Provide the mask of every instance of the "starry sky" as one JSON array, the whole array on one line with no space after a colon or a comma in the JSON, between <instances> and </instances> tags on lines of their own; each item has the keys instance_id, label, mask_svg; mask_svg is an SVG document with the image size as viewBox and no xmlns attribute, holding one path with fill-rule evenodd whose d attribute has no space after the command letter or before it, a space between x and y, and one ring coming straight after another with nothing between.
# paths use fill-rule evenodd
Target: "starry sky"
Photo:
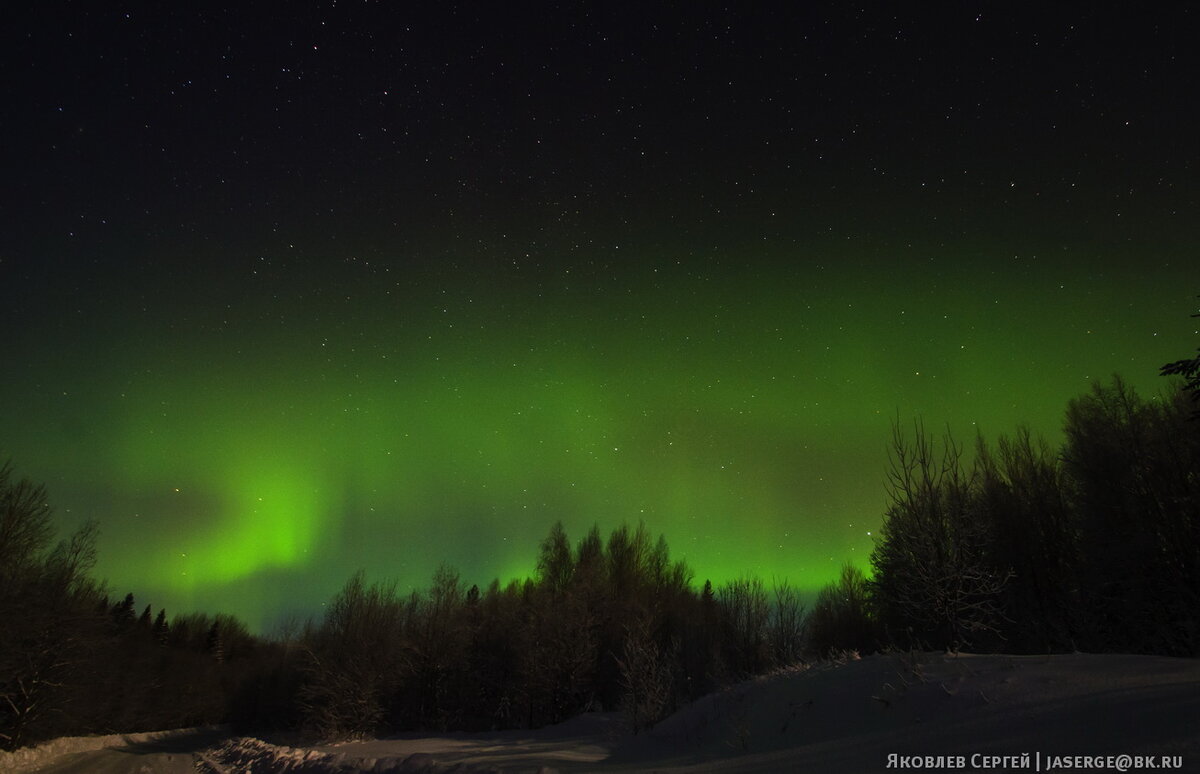
<instances>
[{"instance_id":1,"label":"starry sky","mask_svg":"<svg viewBox=\"0 0 1200 774\"><path fill-rule=\"evenodd\" d=\"M890 422L918 419L968 440L1028 425L1056 443L1066 401L1117 371L1144 394L1164 388L1157 366L1194 352L1200 275L1200 134L1195 14L1184 4L1015 10L1004 4L428 3L345 2L269 4L26 3L6 21L0 53L5 98L0 109L0 456L49 488L61 530L93 517L101 522L99 576L159 608L235 612L258 631L316 612L354 570L421 588L441 561L478 583L532 573L537 543L558 519L572 536L641 520L704 578L720 582L748 573L816 589L848 561L865 566L886 503L883 486Z\"/></svg>"}]
</instances>

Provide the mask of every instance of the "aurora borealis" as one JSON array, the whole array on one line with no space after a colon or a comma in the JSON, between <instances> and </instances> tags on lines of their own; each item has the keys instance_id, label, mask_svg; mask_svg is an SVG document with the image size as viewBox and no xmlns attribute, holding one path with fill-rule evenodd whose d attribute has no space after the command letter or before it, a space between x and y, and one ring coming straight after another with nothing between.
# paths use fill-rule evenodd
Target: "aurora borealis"
<instances>
[{"instance_id":1,"label":"aurora borealis","mask_svg":"<svg viewBox=\"0 0 1200 774\"><path fill-rule=\"evenodd\" d=\"M422 587L442 561L479 584L532 572L537 543L560 518L571 537L641 519L704 578L723 581L748 572L814 589L848 560L864 566L884 507L885 442L895 417L991 438L1025 423L1055 442L1065 402L1116 371L1145 394L1164 388L1157 367L1194 351L1197 271L1196 72L1186 16L1009 16L986 2L920 18L814 6L793 12L646 11L630 16L572 5L523 12L461 4L421 12L370 4L313 4L287 20L245 11L83 9L70 4L37 4L6 33L5 71L16 74L2 127L6 140L0 289L5 375L0 385L0 455L49 488L61 528L97 517L102 531L98 571L113 591L171 611L232 611L263 632L289 616L311 616L355 569Z\"/></svg>"}]
</instances>

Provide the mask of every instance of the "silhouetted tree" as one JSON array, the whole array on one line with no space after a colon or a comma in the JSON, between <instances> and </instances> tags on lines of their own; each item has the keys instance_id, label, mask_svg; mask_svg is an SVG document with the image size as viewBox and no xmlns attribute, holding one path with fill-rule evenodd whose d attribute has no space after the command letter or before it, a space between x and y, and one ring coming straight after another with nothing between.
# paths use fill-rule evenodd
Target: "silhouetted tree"
<instances>
[{"instance_id":1,"label":"silhouetted tree","mask_svg":"<svg viewBox=\"0 0 1200 774\"><path fill-rule=\"evenodd\" d=\"M678 642L673 642L670 650L664 651L654 637L652 616L642 612L633 616L627 628L620 654L616 655L621 687L621 706L633 733L652 727L674 709L673 673L676 662L675 653L678 649Z\"/></svg>"},{"instance_id":2,"label":"silhouetted tree","mask_svg":"<svg viewBox=\"0 0 1200 774\"><path fill-rule=\"evenodd\" d=\"M459 709L449 698L456 690L456 678L461 676L467 643L463 613L464 595L459 574L447 565L441 565L435 572L428 594L424 599L414 598L411 608L415 614L407 628L408 659L415 683L414 687L419 703L418 711L419 721L423 727L444 730L458 721Z\"/></svg>"},{"instance_id":3,"label":"silhouetted tree","mask_svg":"<svg viewBox=\"0 0 1200 774\"><path fill-rule=\"evenodd\" d=\"M402 655L399 648L404 611L392 584L367 586L360 571L352 577L330 604L322 625L305 638L303 671L305 678L297 696L303 727L321 739L340 739L372 734L379 728L384 718L386 701L395 692L402 674Z\"/></svg>"},{"instance_id":4,"label":"silhouetted tree","mask_svg":"<svg viewBox=\"0 0 1200 774\"><path fill-rule=\"evenodd\" d=\"M538 581L553 593L560 593L566 590L570 583L574 572L574 561L570 545L560 520L554 524L549 534L542 542L537 563Z\"/></svg>"},{"instance_id":5,"label":"silhouetted tree","mask_svg":"<svg viewBox=\"0 0 1200 774\"><path fill-rule=\"evenodd\" d=\"M135 622L135 600L132 592L127 594L123 600L114 604L111 613L114 624L121 630L129 629Z\"/></svg>"},{"instance_id":6,"label":"silhouetted tree","mask_svg":"<svg viewBox=\"0 0 1200 774\"><path fill-rule=\"evenodd\" d=\"M761 579L754 577L744 577L724 584L718 589L716 597L721 615L724 646L724 664L735 676L743 677L761 673L773 666L769 629L771 613L767 591Z\"/></svg>"},{"instance_id":7,"label":"silhouetted tree","mask_svg":"<svg viewBox=\"0 0 1200 774\"><path fill-rule=\"evenodd\" d=\"M214 620L206 635L205 642L205 650L211 655L213 659L219 663L223 662L225 658L225 653L224 642L221 629L219 623Z\"/></svg>"},{"instance_id":8,"label":"silhouetted tree","mask_svg":"<svg viewBox=\"0 0 1200 774\"><path fill-rule=\"evenodd\" d=\"M773 595L769 628L769 636L773 662L778 665L788 665L800 662L804 646L805 611L799 591L784 581L774 581L772 589Z\"/></svg>"},{"instance_id":9,"label":"silhouetted tree","mask_svg":"<svg viewBox=\"0 0 1200 774\"><path fill-rule=\"evenodd\" d=\"M529 710L528 722L532 725L559 722L586 709L593 699L593 674L596 667L598 642L597 624L582 597L569 591L557 594L548 589L539 589L526 603L526 625L524 629L521 668Z\"/></svg>"},{"instance_id":10,"label":"silhouetted tree","mask_svg":"<svg viewBox=\"0 0 1200 774\"><path fill-rule=\"evenodd\" d=\"M1068 406L1064 458L1077 525L1080 558L1079 587L1084 643L1089 649L1193 655L1200 651L1200 435L1184 422L1187 400L1180 391L1151 402L1142 399L1118 377L1110 386L1095 383L1091 393L1072 401Z\"/></svg>"},{"instance_id":11,"label":"silhouetted tree","mask_svg":"<svg viewBox=\"0 0 1200 774\"><path fill-rule=\"evenodd\" d=\"M167 628L164 610L151 629L149 607L137 618L132 592L113 604L89 575L96 560L97 523L87 522L53 548L45 490L26 481L12 482L10 465L0 467L0 639L0 746L11 748L57 736L154 730L220 722L228 717L230 700L248 671L248 657L254 653L254 639L233 616L197 614L183 619L173 635ZM215 625L221 632L226 664L217 664L203 651L205 636Z\"/></svg>"},{"instance_id":12,"label":"silhouetted tree","mask_svg":"<svg viewBox=\"0 0 1200 774\"><path fill-rule=\"evenodd\" d=\"M1183 391L1189 395L1193 403L1200 403L1200 354L1193 358L1179 360L1163 365L1160 369L1161 375L1166 376L1178 375L1184 378ZM1195 405L1189 417L1193 420L1200 420L1200 405ZM1200 317L1200 314L1195 314L1191 317Z\"/></svg>"},{"instance_id":13,"label":"silhouetted tree","mask_svg":"<svg viewBox=\"0 0 1200 774\"><path fill-rule=\"evenodd\" d=\"M5 462L0 467L0 589L12 588L17 578L27 576L41 560L42 553L48 546L53 537L54 531L50 521L51 513L45 488L26 479L13 481L11 462Z\"/></svg>"},{"instance_id":14,"label":"silhouetted tree","mask_svg":"<svg viewBox=\"0 0 1200 774\"><path fill-rule=\"evenodd\" d=\"M105 601L87 575L95 559L96 524L88 521L75 534L47 553L53 533L45 488L27 480L13 481L11 464L0 465L0 747L12 749L65 731L66 707L89 671L86 661L97 632L88 623L100 620L96 611Z\"/></svg>"},{"instance_id":15,"label":"silhouetted tree","mask_svg":"<svg viewBox=\"0 0 1200 774\"><path fill-rule=\"evenodd\" d=\"M682 657L685 673L684 696L690 699L709 693L724 682L728 671L724 665L722 653L722 616L711 581L706 579L695 605L690 605L690 614L682 642Z\"/></svg>"},{"instance_id":16,"label":"silhouetted tree","mask_svg":"<svg viewBox=\"0 0 1200 774\"><path fill-rule=\"evenodd\" d=\"M827 657L841 651L873 652L879 648L881 635L872 607L867 580L860 569L850 564L844 564L838 580L823 587L819 592L812 612L807 622L809 650L818 657Z\"/></svg>"},{"instance_id":17,"label":"silhouetted tree","mask_svg":"<svg viewBox=\"0 0 1200 774\"><path fill-rule=\"evenodd\" d=\"M165 608L160 610L154 621L153 627L153 631L156 642L161 646L166 646L169 639L170 628L166 617Z\"/></svg>"},{"instance_id":18,"label":"silhouetted tree","mask_svg":"<svg viewBox=\"0 0 1200 774\"><path fill-rule=\"evenodd\" d=\"M870 588L892 637L910 640L905 645L960 648L983 634L995 634L1002 617L1000 598L1010 575L993 567L988 554L989 539L976 496L974 474L962 466L960 447L949 437L945 438L940 456L919 422L912 443L905 438L897 423L893 425L889 477L889 504L871 560L875 571Z\"/></svg>"},{"instance_id":19,"label":"silhouetted tree","mask_svg":"<svg viewBox=\"0 0 1200 774\"><path fill-rule=\"evenodd\" d=\"M464 695L469 705L464 713L467 723L472 727L487 729L505 728L516 724L519 703L521 664L524 652L522 632L516 624L521 615L521 600L516 582L505 588L495 579L481 597L479 623L470 631L466 657L471 690Z\"/></svg>"},{"instance_id":20,"label":"silhouetted tree","mask_svg":"<svg viewBox=\"0 0 1200 774\"><path fill-rule=\"evenodd\" d=\"M1014 436L999 438L997 454L979 437L976 456L979 510L991 539L988 560L994 574L1013 573L1000 596L1007 617L1001 625L1008 649L1018 652L1046 652L1068 650L1074 646L1073 620L1076 549L1071 513L1059 457L1042 440L1034 441L1028 428L1019 428Z\"/></svg>"}]
</instances>

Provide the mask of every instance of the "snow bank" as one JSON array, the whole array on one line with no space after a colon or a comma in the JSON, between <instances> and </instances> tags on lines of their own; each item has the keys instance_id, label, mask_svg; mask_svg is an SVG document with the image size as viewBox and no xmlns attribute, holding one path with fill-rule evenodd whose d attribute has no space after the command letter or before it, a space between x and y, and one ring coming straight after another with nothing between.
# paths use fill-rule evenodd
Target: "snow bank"
<instances>
[{"instance_id":1,"label":"snow bank","mask_svg":"<svg viewBox=\"0 0 1200 774\"><path fill-rule=\"evenodd\" d=\"M1105 754L1184 755L1186 766L1200 765L1200 740L1195 719L1200 718L1200 660L1118 655L995 656L927 654L879 655L840 664L828 664L753 680L693 702L654 728L647 738L619 747L610 763L641 761L669 762L681 770L773 771L781 768L831 772L884 770L888 755L993 754L1093 755Z\"/></svg>"},{"instance_id":2,"label":"snow bank","mask_svg":"<svg viewBox=\"0 0 1200 774\"><path fill-rule=\"evenodd\" d=\"M438 763L431 753L414 753L399 756L373 757L323 751L309 748L295 748L270 744L254 738L238 738L205 752L205 757L215 771L227 770L247 774L349 774L353 772L371 772L375 774L499 774L506 772L528 771L540 774L557 774L557 770L549 767L522 768L514 769L464 763Z\"/></svg>"},{"instance_id":3,"label":"snow bank","mask_svg":"<svg viewBox=\"0 0 1200 774\"><path fill-rule=\"evenodd\" d=\"M99 736L67 737L58 738L33 747L26 747L10 752L0 751L0 771L6 772L32 769L44 765L54 759L65 755L133 744L140 744L209 731L218 731L224 728L217 726L204 727L129 734L118 734Z\"/></svg>"}]
</instances>

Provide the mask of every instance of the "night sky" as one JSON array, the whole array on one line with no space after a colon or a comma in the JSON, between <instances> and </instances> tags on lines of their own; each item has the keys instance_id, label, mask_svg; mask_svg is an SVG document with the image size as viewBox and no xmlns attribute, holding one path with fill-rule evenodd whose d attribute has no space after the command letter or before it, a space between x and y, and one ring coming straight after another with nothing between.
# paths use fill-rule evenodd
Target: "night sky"
<instances>
[{"instance_id":1,"label":"night sky","mask_svg":"<svg viewBox=\"0 0 1200 774\"><path fill-rule=\"evenodd\" d=\"M560 518L571 538L639 520L714 583L750 573L814 588L830 580L845 560L864 567L883 513L886 445L894 419L994 438L1024 423L1057 443L1065 402L1116 371L1147 395L1165 388L1157 366L1194 353L1200 274L1200 66L1195 15L1181 2L1114 12L1056 3L1018 16L1005 3L893 4L885 11L846 3L598 4L334 2L204 9L205 4L34 2L8 14L0 42L0 363L0 456L48 487L62 531L92 517L102 524L98 575L156 608L233 612L262 632L288 616L313 614L356 569L421 588L444 560L474 583L532 573L537 543Z\"/></svg>"}]
</instances>

